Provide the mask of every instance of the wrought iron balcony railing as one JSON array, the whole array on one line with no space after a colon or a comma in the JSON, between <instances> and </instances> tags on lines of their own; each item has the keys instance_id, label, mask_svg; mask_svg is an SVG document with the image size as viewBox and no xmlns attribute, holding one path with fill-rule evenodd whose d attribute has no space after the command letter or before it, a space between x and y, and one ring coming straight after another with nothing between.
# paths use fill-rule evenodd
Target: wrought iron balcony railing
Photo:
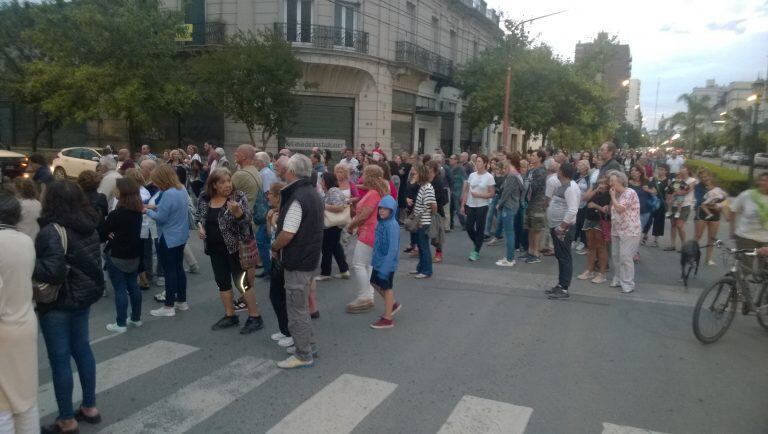
<instances>
[{"instance_id":1,"label":"wrought iron balcony railing","mask_svg":"<svg viewBox=\"0 0 768 434\"><path fill-rule=\"evenodd\" d=\"M289 25L286 23L274 23L275 32L287 41L294 43L307 43L319 48L335 49L342 48L348 48L360 53L368 53L369 40L367 32L332 26L318 25L309 25L298 23L295 25Z\"/></svg>"},{"instance_id":2,"label":"wrought iron balcony railing","mask_svg":"<svg viewBox=\"0 0 768 434\"><path fill-rule=\"evenodd\" d=\"M405 63L430 73L448 78L452 77L453 73L453 62L448 59L433 52L408 41L396 41L396 61Z\"/></svg>"},{"instance_id":3,"label":"wrought iron balcony railing","mask_svg":"<svg viewBox=\"0 0 768 434\"><path fill-rule=\"evenodd\" d=\"M226 24L219 22L208 22L206 23L192 23L191 41L179 42L180 46L183 48L198 48L206 46L218 46L226 44Z\"/></svg>"}]
</instances>

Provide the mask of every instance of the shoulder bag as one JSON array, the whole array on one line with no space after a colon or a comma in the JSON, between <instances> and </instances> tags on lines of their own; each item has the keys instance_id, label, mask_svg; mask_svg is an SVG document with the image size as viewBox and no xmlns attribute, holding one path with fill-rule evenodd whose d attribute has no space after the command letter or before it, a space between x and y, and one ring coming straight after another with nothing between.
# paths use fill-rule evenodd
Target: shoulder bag
<instances>
[{"instance_id":1,"label":"shoulder bag","mask_svg":"<svg viewBox=\"0 0 768 434\"><path fill-rule=\"evenodd\" d=\"M339 212L333 212L328 210L324 210L324 228L339 227L344 227L348 225L351 221L351 216L349 208L350 207L345 205L344 209Z\"/></svg>"},{"instance_id":2,"label":"shoulder bag","mask_svg":"<svg viewBox=\"0 0 768 434\"><path fill-rule=\"evenodd\" d=\"M66 276L69 272L69 265L66 268L65 280L60 284L54 284L39 282L33 282L33 300L37 303L54 303L58 298L59 292L66 282ZM56 223L53 223L54 228L58 233L64 250L65 262L68 248L68 239L66 229L62 226Z\"/></svg>"}]
</instances>

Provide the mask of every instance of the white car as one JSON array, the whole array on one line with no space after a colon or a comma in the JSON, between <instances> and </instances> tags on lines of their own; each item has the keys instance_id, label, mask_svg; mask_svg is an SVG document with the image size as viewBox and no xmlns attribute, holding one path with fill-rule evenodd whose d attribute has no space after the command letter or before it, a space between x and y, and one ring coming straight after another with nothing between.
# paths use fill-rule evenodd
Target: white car
<instances>
[{"instance_id":1,"label":"white car","mask_svg":"<svg viewBox=\"0 0 768 434\"><path fill-rule=\"evenodd\" d=\"M52 162L51 169L55 179L77 178L81 172L88 170L95 170L102 155L102 151L96 148L83 147L63 148Z\"/></svg>"},{"instance_id":2,"label":"white car","mask_svg":"<svg viewBox=\"0 0 768 434\"><path fill-rule=\"evenodd\" d=\"M764 167L768 167L768 153L756 153L754 159L754 165L757 166Z\"/></svg>"}]
</instances>

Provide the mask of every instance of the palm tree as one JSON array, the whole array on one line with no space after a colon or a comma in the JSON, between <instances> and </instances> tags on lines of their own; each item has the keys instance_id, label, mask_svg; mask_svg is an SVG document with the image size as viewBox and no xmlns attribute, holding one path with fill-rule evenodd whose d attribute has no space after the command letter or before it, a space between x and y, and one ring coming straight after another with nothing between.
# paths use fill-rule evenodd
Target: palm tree
<instances>
[{"instance_id":1,"label":"palm tree","mask_svg":"<svg viewBox=\"0 0 768 434\"><path fill-rule=\"evenodd\" d=\"M727 139L734 149L740 149L741 141L743 134L743 127L749 125L752 116L751 112L752 108L748 107L747 109L741 108L735 108L728 112L724 117L725 122L724 129L724 135Z\"/></svg>"},{"instance_id":2,"label":"palm tree","mask_svg":"<svg viewBox=\"0 0 768 434\"><path fill-rule=\"evenodd\" d=\"M687 137L690 144L690 152L692 157L695 149L696 141L696 129L704 120L705 122L711 111L712 107L709 103L710 99L709 96L698 98L696 96L688 94L683 94L678 98L678 102L684 102L687 108L686 112L680 112L675 114L670 122L674 122L684 126Z\"/></svg>"}]
</instances>

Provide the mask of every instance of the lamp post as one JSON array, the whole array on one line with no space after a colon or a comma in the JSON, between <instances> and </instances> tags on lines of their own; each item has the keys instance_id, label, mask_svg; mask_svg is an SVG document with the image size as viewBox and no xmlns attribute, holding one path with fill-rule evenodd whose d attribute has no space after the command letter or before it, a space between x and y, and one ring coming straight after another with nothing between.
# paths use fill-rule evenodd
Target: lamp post
<instances>
[{"instance_id":1,"label":"lamp post","mask_svg":"<svg viewBox=\"0 0 768 434\"><path fill-rule=\"evenodd\" d=\"M754 102L751 136L750 149L747 153L747 157L751 154L748 173L748 179L751 183L753 179L754 171L754 154L756 153L758 142L758 134L757 130L759 109L761 97L760 88L756 82L753 88L758 92L747 98L747 101ZM761 82L760 86L762 86Z\"/></svg>"},{"instance_id":2,"label":"lamp post","mask_svg":"<svg viewBox=\"0 0 768 434\"><path fill-rule=\"evenodd\" d=\"M508 151L509 141L509 106L510 94L511 76L512 72L511 67L511 59L510 60L510 64L507 69L505 91L504 106L502 132L502 145L505 151ZM544 18L556 15L565 12L565 10L560 11L521 21L514 26L511 30L513 32L520 26L526 23L529 23Z\"/></svg>"}]
</instances>

